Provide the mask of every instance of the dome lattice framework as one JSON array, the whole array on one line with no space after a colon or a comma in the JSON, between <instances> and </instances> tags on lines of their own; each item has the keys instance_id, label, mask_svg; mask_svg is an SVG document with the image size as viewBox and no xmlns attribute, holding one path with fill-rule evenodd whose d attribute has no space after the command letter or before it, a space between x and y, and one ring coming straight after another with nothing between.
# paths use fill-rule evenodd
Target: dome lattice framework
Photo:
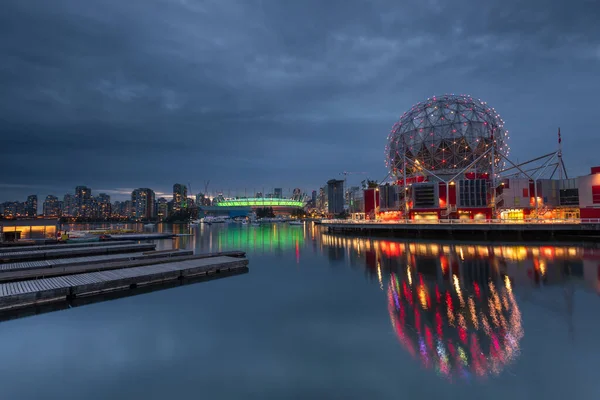
<instances>
[{"instance_id":1,"label":"dome lattice framework","mask_svg":"<svg viewBox=\"0 0 600 400\"><path fill-rule=\"evenodd\" d=\"M467 95L445 95L428 99L415 105L401 117L391 130L386 148L386 164L392 176L402 180L404 172L403 167L406 156L406 176L411 177L424 172L423 168L440 175L455 175L481 157L469 170L479 173L492 173L492 158L494 158L496 168L505 166L501 155L508 156L509 150L507 143L508 133L504 128L504 123L497 112L485 102L475 99ZM493 144L493 151L488 151Z\"/></svg>"}]
</instances>

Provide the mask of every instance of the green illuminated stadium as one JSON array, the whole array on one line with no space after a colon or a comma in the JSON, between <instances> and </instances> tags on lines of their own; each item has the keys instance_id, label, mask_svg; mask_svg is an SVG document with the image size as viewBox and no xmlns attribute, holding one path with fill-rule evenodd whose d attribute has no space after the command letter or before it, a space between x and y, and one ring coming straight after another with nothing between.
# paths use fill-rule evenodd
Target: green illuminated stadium
<instances>
[{"instance_id":1,"label":"green illuminated stadium","mask_svg":"<svg viewBox=\"0 0 600 400\"><path fill-rule=\"evenodd\" d=\"M246 198L242 199L230 199L221 201L215 205L219 207L292 207L301 208L305 205L303 201L294 200L290 199L268 198Z\"/></svg>"}]
</instances>

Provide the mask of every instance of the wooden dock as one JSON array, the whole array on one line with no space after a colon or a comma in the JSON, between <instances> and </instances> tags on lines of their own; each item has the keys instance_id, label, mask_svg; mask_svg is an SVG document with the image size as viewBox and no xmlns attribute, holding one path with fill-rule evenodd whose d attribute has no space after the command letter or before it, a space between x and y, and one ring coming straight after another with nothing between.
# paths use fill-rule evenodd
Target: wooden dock
<instances>
[{"instance_id":1,"label":"wooden dock","mask_svg":"<svg viewBox=\"0 0 600 400\"><path fill-rule=\"evenodd\" d=\"M114 246L115 244L108 241L101 241L99 242L93 242L71 243L57 243L42 245L9 245L11 246L0 247L0 252L30 251L37 250L69 249L74 248L86 248L93 247L110 246ZM127 241L121 241L118 245L133 244L137 244L138 242L134 240L129 240Z\"/></svg>"},{"instance_id":2,"label":"wooden dock","mask_svg":"<svg viewBox=\"0 0 600 400\"><path fill-rule=\"evenodd\" d=\"M111 235L105 240L110 241L135 240L153 240L171 238L175 237L175 234L171 233L141 233L139 234L135 233L130 234L119 234Z\"/></svg>"},{"instance_id":3,"label":"wooden dock","mask_svg":"<svg viewBox=\"0 0 600 400\"><path fill-rule=\"evenodd\" d=\"M82 296L86 296L110 291L131 289L143 285L155 284L202 276L240 271L247 271L248 260L244 258L224 256L216 256L154 264L150 265L68 275L38 279L26 280L4 283L0 283L0 310L9 310L17 308L29 307L50 302L59 302Z\"/></svg>"},{"instance_id":4,"label":"wooden dock","mask_svg":"<svg viewBox=\"0 0 600 400\"><path fill-rule=\"evenodd\" d=\"M17 271L34 269L57 268L62 267L82 265L90 265L113 262L139 260L149 260L157 258L166 258L193 255L193 250L170 250L168 251L153 251L129 253L121 253L101 255L64 258L16 262L0 264L0 281L5 272Z\"/></svg>"},{"instance_id":5,"label":"wooden dock","mask_svg":"<svg viewBox=\"0 0 600 400\"><path fill-rule=\"evenodd\" d=\"M4 282L28 279L36 279L53 276L59 276L80 273L135 267L184 260L192 260L222 256L241 258L245 257L245 252L235 251L219 253L210 253L194 255L192 250L170 250L168 251L155 251L143 253L132 253L124 255L116 255L81 257L73 259L44 260L18 263L0 264L0 282Z\"/></svg>"},{"instance_id":6,"label":"wooden dock","mask_svg":"<svg viewBox=\"0 0 600 400\"><path fill-rule=\"evenodd\" d=\"M101 246L93 246L70 248L52 248L48 249L44 248L37 250L24 249L15 251L15 250L3 252L0 253L0 262L11 262L29 260L39 260L59 258L75 257L85 255L105 255L119 253L125 253L129 252L154 250L157 244L151 243L144 243L142 244L125 244ZM61 246L69 246L67 245L58 245ZM53 247L54 245L48 246Z\"/></svg>"}]
</instances>

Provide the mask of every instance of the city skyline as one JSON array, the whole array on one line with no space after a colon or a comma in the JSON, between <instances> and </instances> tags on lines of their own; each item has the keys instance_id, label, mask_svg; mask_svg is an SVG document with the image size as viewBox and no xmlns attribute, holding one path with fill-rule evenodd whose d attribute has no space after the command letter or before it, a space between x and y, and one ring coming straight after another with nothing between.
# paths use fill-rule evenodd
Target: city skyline
<instances>
[{"instance_id":1,"label":"city skyline","mask_svg":"<svg viewBox=\"0 0 600 400\"><path fill-rule=\"evenodd\" d=\"M593 16L600 14L600 4L528 1L490 1L472 6L471 2L363 1L307 1L300 3L224 0L217 2L156 0L144 2L58 0L54 2L8 0L0 17L0 52L5 60L0 71L0 129L2 133L0 201L22 199L31 193L61 195L81 182L115 197L142 186L169 194L171 181L191 182L196 193L207 179L215 190L233 188L293 187L316 188L345 171L366 171L371 179L379 180L387 175L382 150L391 127L417 100L446 93L467 93L493 104L506 122L513 159L524 160L556 150L556 129L561 126L565 164L572 176L585 174L589 165L595 165L600 138L592 121L596 94L600 88L596 75L600 65L600 27Z\"/></svg>"},{"instance_id":2,"label":"city skyline","mask_svg":"<svg viewBox=\"0 0 600 400\"><path fill-rule=\"evenodd\" d=\"M25 201L18 199L4 200L0 199L0 216L5 205L21 209L21 214L14 210L18 217L35 217L36 215L53 216L66 212L66 215L71 215L71 209L78 209L82 204L81 198L87 197L86 207L91 207L88 203L92 200L99 204L109 205L107 214L111 214L109 206L130 204L132 216L147 219L156 217L156 206L163 201L172 204L175 211L188 207L189 203L196 203L199 198L210 200L214 199L235 198L252 198L256 197L275 198L299 198L303 196L315 203L316 190L308 190L304 191L300 188L288 189L274 187L274 188L255 190L248 192L246 188L243 192L227 190L211 193L189 192L189 186L175 182L171 193L158 192L150 188L136 188L127 193L122 189L117 196L113 196L105 191L97 190L85 185L78 185L70 192L59 194L43 194L35 193L28 195ZM98 212L106 207L101 206ZM85 216L84 212L81 216Z\"/></svg>"}]
</instances>

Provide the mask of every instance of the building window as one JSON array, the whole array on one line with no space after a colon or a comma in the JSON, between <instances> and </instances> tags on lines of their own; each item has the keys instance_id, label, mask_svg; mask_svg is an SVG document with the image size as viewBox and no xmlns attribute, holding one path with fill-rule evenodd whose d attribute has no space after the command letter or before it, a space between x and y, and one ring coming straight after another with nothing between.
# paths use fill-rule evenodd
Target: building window
<instances>
[{"instance_id":1,"label":"building window","mask_svg":"<svg viewBox=\"0 0 600 400\"><path fill-rule=\"evenodd\" d=\"M414 199L414 208L427 208L436 206L435 191L434 185L430 184L421 184L419 185L413 185Z\"/></svg>"},{"instance_id":2,"label":"building window","mask_svg":"<svg viewBox=\"0 0 600 400\"><path fill-rule=\"evenodd\" d=\"M579 196L578 189L561 189L559 192L559 204L562 206L578 206L579 204Z\"/></svg>"},{"instance_id":3,"label":"building window","mask_svg":"<svg viewBox=\"0 0 600 400\"><path fill-rule=\"evenodd\" d=\"M593 204L600 204L600 185L595 185L597 186L592 186L592 200Z\"/></svg>"},{"instance_id":4,"label":"building window","mask_svg":"<svg viewBox=\"0 0 600 400\"><path fill-rule=\"evenodd\" d=\"M476 179L474 180L461 180L459 184L459 202L462 207L487 207L487 181L482 179Z\"/></svg>"}]
</instances>

